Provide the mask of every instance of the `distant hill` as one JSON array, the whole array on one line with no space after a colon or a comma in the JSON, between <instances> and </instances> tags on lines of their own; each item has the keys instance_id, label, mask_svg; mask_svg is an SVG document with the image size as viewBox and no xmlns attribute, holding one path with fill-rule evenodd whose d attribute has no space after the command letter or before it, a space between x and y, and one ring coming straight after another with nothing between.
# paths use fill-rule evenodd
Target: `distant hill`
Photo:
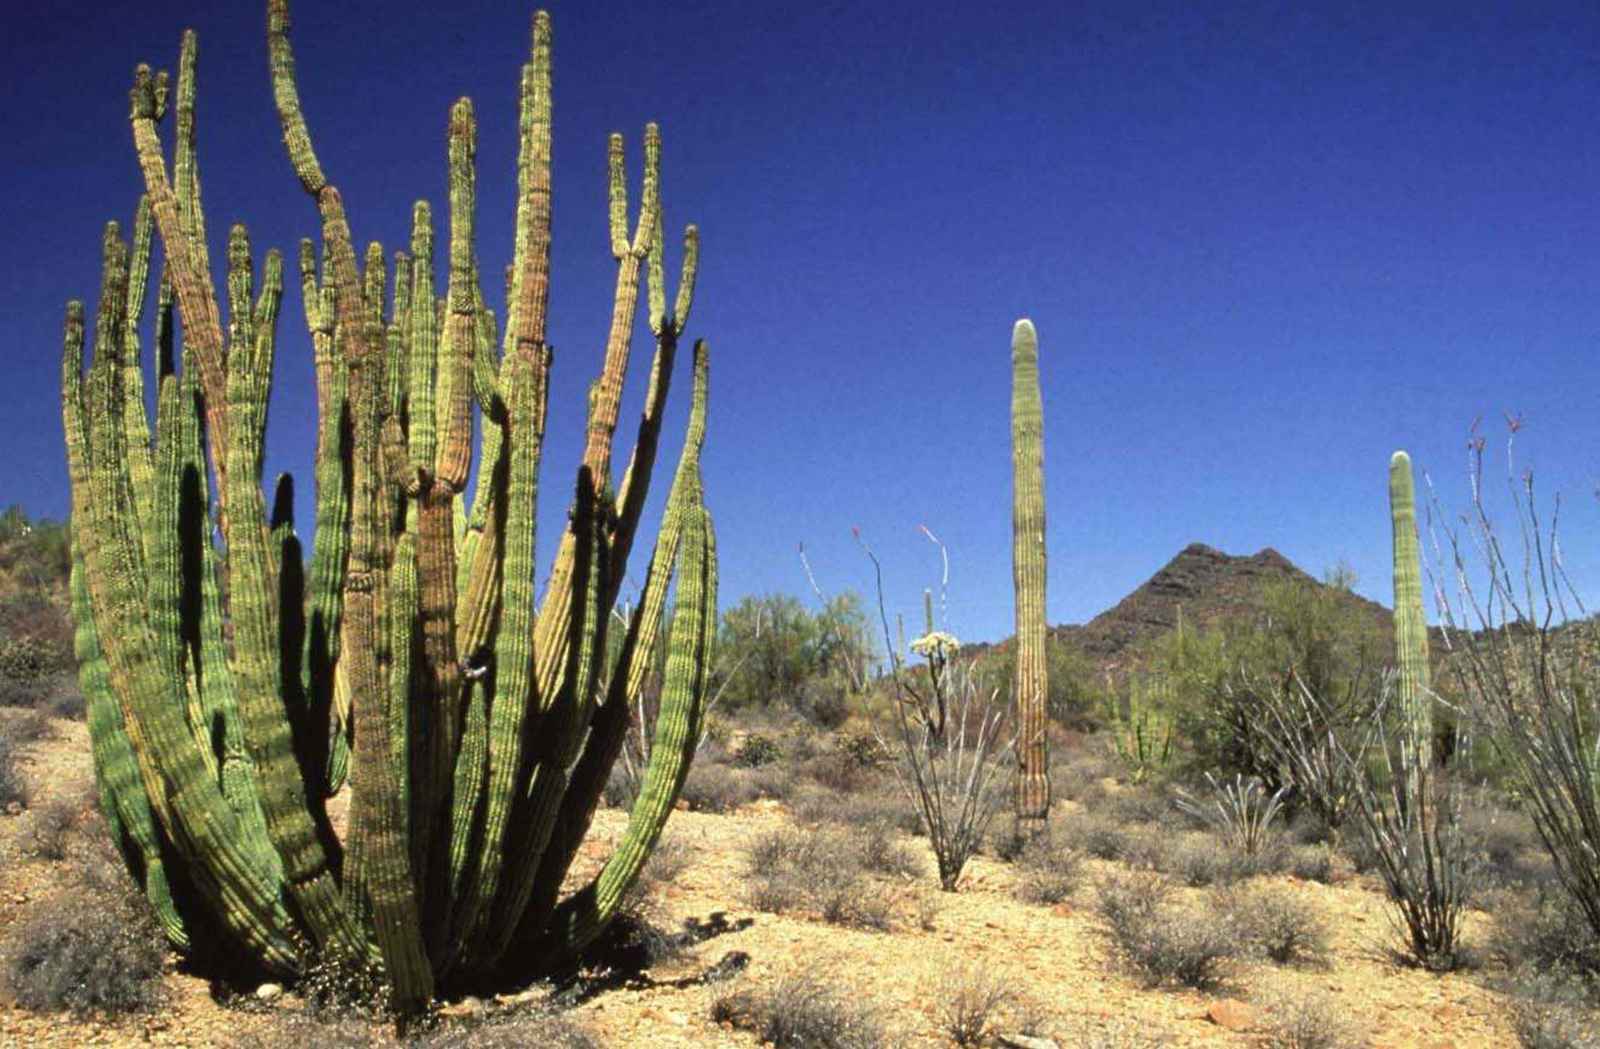
<instances>
[{"instance_id":1,"label":"distant hill","mask_svg":"<svg viewBox=\"0 0 1600 1049\"><path fill-rule=\"evenodd\" d=\"M1180 614L1186 626L1209 627L1228 619L1252 614L1260 608L1259 595L1264 585L1275 581L1297 581L1321 588L1326 586L1270 547L1249 555L1231 555L1199 542L1188 545L1152 576L1112 607L1085 623L1050 626L1050 635L1081 651L1098 673L1119 682L1156 640L1176 629ZM1353 593L1340 591L1341 598L1373 617L1384 636L1393 633L1393 613L1384 606ZM987 647L1002 649L1013 643L1009 637L991 646L972 646L980 651Z\"/></svg>"}]
</instances>

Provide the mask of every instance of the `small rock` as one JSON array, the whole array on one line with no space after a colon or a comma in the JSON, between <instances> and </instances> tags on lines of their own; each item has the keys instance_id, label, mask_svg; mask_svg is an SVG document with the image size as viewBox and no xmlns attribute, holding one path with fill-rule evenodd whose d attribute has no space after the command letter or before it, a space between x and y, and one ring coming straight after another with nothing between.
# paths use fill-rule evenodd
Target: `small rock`
<instances>
[{"instance_id":1,"label":"small rock","mask_svg":"<svg viewBox=\"0 0 1600 1049\"><path fill-rule=\"evenodd\" d=\"M1060 1049L1059 1044L1054 1039L1018 1034L1002 1034L997 1035L999 1044L1010 1049Z\"/></svg>"},{"instance_id":2,"label":"small rock","mask_svg":"<svg viewBox=\"0 0 1600 1049\"><path fill-rule=\"evenodd\" d=\"M1214 1024L1231 1031L1239 1032L1247 1030L1253 1024L1253 1017L1250 1008L1244 1003L1235 999L1223 999L1209 1005L1204 1017Z\"/></svg>"},{"instance_id":3,"label":"small rock","mask_svg":"<svg viewBox=\"0 0 1600 1049\"><path fill-rule=\"evenodd\" d=\"M453 1018L469 1018L477 1016L485 1010L485 1003L477 997L467 996L456 1002L444 1006L438 1011L441 1016Z\"/></svg>"},{"instance_id":4,"label":"small rock","mask_svg":"<svg viewBox=\"0 0 1600 1049\"><path fill-rule=\"evenodd\" d=\"M281 985L274 983L264 983L258 987L255 993L255 997L262 1002L272 1002L279 998L284 993Z\"/></svg>"}]
</instances>

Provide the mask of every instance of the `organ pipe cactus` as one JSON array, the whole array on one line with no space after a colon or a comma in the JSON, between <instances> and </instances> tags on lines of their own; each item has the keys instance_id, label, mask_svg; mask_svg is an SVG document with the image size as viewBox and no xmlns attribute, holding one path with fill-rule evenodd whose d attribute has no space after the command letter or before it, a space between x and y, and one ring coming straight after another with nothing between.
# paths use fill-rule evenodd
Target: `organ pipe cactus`
<instances>
[{"instance_id":1,"label":"organ pipe cactus","mask_svg":"<svg viewBox=\"0 0 1600 1049\"><path fill-rule=\"evenodd\" d=\"M84 373L85 309L67 306L62 403L72 487L76 641L103 810L126 860L177 948L254 961L266 972L291 978L322 962L381 970L403 1015L422 1010L442 986L560 966L585 948L615 915L673 809L699 734L716 616L716 549L699 470L707 397L707 347L695 343L689 425L640 598L619 644L605 636L646 500L678 345L692 303L699 240L690 225L673 304L666 299L657 127L645 128L642 204L630 233L622 136L610 139L610 244L619 268L610 333L588 406L585 451L571 489L572 510L540 599L534 573L535 525L552 353L546 338L550 232L550 21L539 12L523 76L514 249L503 325L486 308L474 244L476 122L470 101L457 101L447 119L448 231L436 251L433 210L418 202L408 249L389 260L377 243L358 261L340 192L325 178L299 107L286 0L268 0L271 81L293 170L319 211L322 245L302 241L297 262L317 386L314 555L304 569L289 478L278 479L270 506L262 491L263 443L285 277L277 251L259 264L242 225L229 235L222 304L213 285L194 152L196 37L184 35L175 85L141 65L131 93L131 123L145 186L129 247L115 222L107 225L92 361ZM593 880L563 899L559 888L585 836L660 644L666 643L666 675L649 768L619 847ZM656 350L631 459L614 485L613 449L641 279ZM156 416L146 420L138 336L156 233L164 251L154 323ZM337 832L326 800L349 781L348 825ZM174 109L175 145L169 167L157 129ZM669 587L676 605L663 640ZM448 275L436 288L435 255Z\"/></svg>"},{"instance_id":2,"label":"organ pipe cactus","mask_svg":"<svg viewBox=\"0 0 1600 1049\"><path fill-rule=\"evenodd\" d=\"M1017 653L1014 687L1019 723L1015 809L1018 833L1036 835L1045 828L1050 804L1046 723L1047 679L1045 589L1046 580L1045 515L1043 485L1042 404L1039 379L1037 337L1031 320L1017 320L1012 337L1012 385L1013 559Z\"/></svg>"},{"instance_id":3,"label":"organ pipe cactus","mask_svg":"<svg viewBox=\"0 0 1600 1049\"><path fill-rule=\"evenodd\" d=\"M1405 451L1396 451L1391 458L1389 473L1389 493L1392 529L1395 636L1397 675L1396 692L1399 708L1408 730L1402 735L1417 749L1407 769L1418 778L1432 765L1432 729L1428 639L1422 599L1420 555L1414 503L1414 485L1410 459Z\"/></svg>"}]
</instances>

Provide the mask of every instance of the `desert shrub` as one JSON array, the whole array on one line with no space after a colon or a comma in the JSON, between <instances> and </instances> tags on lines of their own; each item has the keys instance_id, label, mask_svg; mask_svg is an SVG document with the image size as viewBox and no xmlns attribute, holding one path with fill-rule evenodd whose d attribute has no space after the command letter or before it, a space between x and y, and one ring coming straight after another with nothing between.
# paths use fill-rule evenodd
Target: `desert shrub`
<instances>
[{"instance_id":1,"label":"desert shrub","mask_svg":"<svg viewBox=\"0 0 1600 1049\"><path fill-rule=\"evenodd\" d=\"M1280 994L1267 997L1259 1003L1263 1014L1264 1044L1269 1049L1360 1049L1368 1044L1368 1039L1350 1020L1347 1009L1343 1008L1328 995L1319 992L1303 995Z\"/></svg>"},{"instance_id":2,"label":"desert shrub","mask_svg":"<svg viewBox=\"0 0 1600 1049\"><path fill-rule=\"evenodd\" d=\"M1068 800L1079 801L1098 800L1103 782L1112 776L1112 767L1109 757L1093 748L1079 750L1070 754L1057 757L1053 760L1050 772L1053 796Z\"/></svg>"},{"instance_id":3,"label":"desert shrub","mask_svg":"<svg viewBox=\"0 0 1600 1049\"><path fill-rule=\"evenodd\" d=\"M1201 990L1212 990L1222 982L1238 949L1223 917L1175 903L1168 880L1149 871L1110 875L1098 886L1098 910L1112 941L1129 965L1143 975L1151 987L1171 982Z\"/></svg>"},{"instance_id":4,"label":"desert shrub","mask_svg":"<svg viewBox=\"0 0 1600 1049\"><path fill-rule=\"evenodd\" d=\"M1023 902L1037 904L1053 905L1066 899L1075 891L1081 879L1082 858L1078 853L1068 848L1043 841L1031 842L1018 858L1018 872L1012 895Z\"/></svg>"},{"instance_id":5,"label":"desert shrub","mask_svg":"<svg viewBox=\"0 0 1600 1049\"><path fill-rule=\"evenodd\" d=\"M775 739L764 734L751 732L744 740L734 756L734 763L737 767L753 769L772 764L782 759L784 755L783 749Z\"/></svg>"},{"instance_id":6,"label":"desert shrub","mask_svg":"<svg viewBox=\"0 0 1600 1049\"><path fill-rule=\"evenodd\" d=\"M709 1012L713 1021L751 1032L776 1049L876 1049L884 1043L883 1027L874 1010L863 1006L809 976L797 975L785 978L767 992L741 988L716 997Z\"/></svg>"},{"instance_id":7,"label":"desert shrub","mask_svg":"<svg viewBox=\"0 0 1600 1049\"><path fill-rule=\"evenodd\" d=\"M1485 889L1499 887L1530 889L1555 879L1554 871L1544 850L1534 823L1525 813L1502 808L1475 792L1464 797L1461 809L1460 824L1464 849L1475 858L1476 873Z\"/></svg>"},{"instance_id":8,"label":"desert shrub","mask_svg":"<svg viewBox=\"0 0 1600 1049\"><path fill-rule=\"evenodd\" d=\"M1326 919L1301 895L1284 886L1257 886L1251 888L1227 890L1219 898L1218 907L1255 951L1279 965L1325 963L1329 955L1330 932Z\"/></svg>"},{"instance_id":9,"label":"desert shrub","mask_svg":"<svg viewBox=\"0 0 1600 1049\"><path fill-rule=\"evenodd\" d=\"M1518 968L1501 986L1508 996L1513 1026L1520 1045L1526 1049L1600 1049L1600 983L1574 978L1570 973L1551 970L1530 964Z\"/></svg>"},{"instance_id":10,"label":"desert shrub","mask_svg":"<svg viewBox=\"0 0 1600 1049\"><path fill-rule=\"evenodd\" d=\"M5 720L0 732L11 737L18 745L40 741L51 737L53 732L49 716L41 709L27 709L15 713Z\"/></svg>"},{"instance_id":11,"label":"desert shrub","mask_svg":"<svg viewBox=\"0 0 1600 1049\"><path fill-rule=\"evenodd\" d=\"M146 902L126 887L115 893L99 892L77 884L31 908L7 935L0 957L0 987L21 1007L40 1012L69 1011L78 1015L97 1013L109 1015L151 1010L160 1003L164 939Z\"/></svg>"},{"instance_id":12,"label":"desert shrub","mask_svg":"<svg viewBox=\"0 0 1600 1049\"><path fill-rule=\"evenodd\" d=\"M21 771L18 756L18 744L5 725L0 724L0 812L13 805L26 807L29 800L29 792L27 782Z\"/></svg>"},{"instance_id":13,"label":"desert shrub","mask_svg":"<svg viewBox=\"0 0 1600 1049\"><path fill-rule=\"evenodd\" d=\"M1109 794L1097 809L1115 822L1126 824L1162 824L1170 821L1174 808L1173 799L1146 783L1118 790Z\"/></svg>"},{"instance_id":14,"label":"desert shrub","mask_svg":"<svg viewBox=\"0 0 1600 1049\"><path fill-rule=\"evenodd\" d=\"M720 763L696 761L691 767L680 796L693 812L729 813L758 799L761 795L761 790L749 770L731 768Z\"/></svg>"},{"instance_id":15,"label":"desert shrub","mask_svg":"<svg viewBox=\"0 0 1600 1049\"><path fill-rule=\"evenodd\" d=\"M1332 885L1334 878L1333 855L1332 849L1325 845L1298 845L1287 849L1285 869L1298 879Z\"/></svg>"},{"instance_id":16,"label":"desert shrub","mask_svg":"<svg viewBox=\"0 0 1600 1049\"><path fill-rule=\"evenodd\" d=\"M1511 970L1525 965L1544 971L1590 981L1600 988L1600 941L1571 897L1562 892L1541 891L1533 900L1519 892L1498 893L1490 909L1492 920L1487 950L1492 958Z\"/></svg>"},{"instance_id":17,"label":"desert shrub","mask_svg":"<svg viewBox=\"0 0 1600 1049\"><path fill-rule=\"evenodd\" d=\"M1121 860L1128 851L1131 839L1131 832L1118 822L1104 814L1096 812L1067 823L1063 830L1063 840L1070 847L1091 857L1104 860Z\"/></svg>"},{"instance_id":18,"label":"desert shrub","mask_svg":"<svg viewBox=\"0 0 1600 1049\"><path fill-rule=\"evenodd\" d=\"M863 866L869 872L908 878L917 878L924 874L925 868L921 855L916 851L896 840L892 826L885 822L872 822L861 825L859 844L860 854Z\"/></svg>"},{"instance_id":19,"label":"desert shrub","mask_svg":"<svg viewBox=\"0 0 1600 1049\"><path fill-rule=\"evenodd\" d=\"M1156 869L1174 876L1188 886L1197 888L1229 883L1240 878L1243 867L1232 849L1215 835L1201 832L1190 832L1172 839L1160 858Z\"/></svg>"},{"instance_id":20,"label":"desert shrub","mask_svg":"<svg viewBox=\"0 0 1600 1049\"><path fill-rule=\"evenodd\" d=\"M866 866L862 841L845 829L831 827L780 829L761 835L751 843L746 855L750 901L757 909L777 914L802 909L813 911L830 923L880 931L889 928L892 906L887 894L864 877Z\"/></svg>"},{"instance_id":21,"label":"desert shrub","mask_svg":"<svg viewBox=\"0 0 1600 1049\"><path fill-rule=\"evenodd\" d=\"M800 772L803 777L833 791L845 794L855 794L877 785L882 777L873 766L864 764L847 751L837 750L817 755L800 765Z\"/></svg>"},{"instance_id":22,"label":"desert shrub","mask_svg":"<svg viewBox=\"0 0 1600 1049\"><path fill-rule=\"evenodd\" d=\"M944 978L938 996L942 1029L957 1046L972 1047L982 1045L991 1033L997 1012L1013 998L1011 991L999 980L976 967L950 971Z\"/></svg>"},{"instance_id":23,"label":"desert shrub","mask_svg":"<svg viewBox=\"0 0 1600 1049\"><path fill-rule=\"evenodd\" d=\"M26 842L28 851L38 858L48 860L60 860L66 857L68 839L80 813L77 805L65 798L55 798L36 808L31 813Z\"/></svg>"},{"instance_id":24,"label":"desert shrub","mask_svg":"<svg viewBox=\"0 0 1600 1049\"><path fill-rule=\"evenodd\" d=\"M493 1014L478 1022L446 1025L411 1042L407 1049L523 1049L536 1046L542 1049L597 1049L599 1043L563 1011L547 1005L499 1014Z\"/></svg>"}]
</instances>

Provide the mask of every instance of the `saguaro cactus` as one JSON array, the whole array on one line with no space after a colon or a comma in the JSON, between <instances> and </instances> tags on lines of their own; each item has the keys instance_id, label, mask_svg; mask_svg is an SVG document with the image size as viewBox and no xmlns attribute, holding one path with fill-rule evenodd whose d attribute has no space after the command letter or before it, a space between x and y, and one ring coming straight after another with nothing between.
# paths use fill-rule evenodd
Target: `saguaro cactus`
<instances>
[{"instance_id":1,"label":"saguaro cactus","mask_svg":"<svg viewBox=\"0 0 1600 1049\"><path fill-rule=\"evenodd\" d=\"M169 77L138 68L130 120L144 183L130 251L115 222L107 226L92 364L84 375L84 306L67 305L62 409L72 483L76 638L103 809L129 866L178 948L254 959L264 971L291 977L322 961L382 968L402 1013L424 1009L441 984L555 967L602 932L651 851L683 783L701 720L716 613L716 552L699 469L707 399L707 347L695 343L690 423L643 589L620 646L605 636L645 503L677 349L692 302L699 238L689 225L675 302L666 305L657 127L645 128L642 206L630 235L622 136L610 140L610 244L619 268L611 331L587 411L587 443L552 571L536 601L534 528L552 354L545 337L550 235L550 21L539 12L522 84L517 207L503 344L481 288L474 244L476 127L471 102L462 98L448 114L448 282L435 292L433 211L417 202L410 245L388 265L377 243L359 265L341 196L324 176L299 106L285 0L268 0L271 81L293 169L319 211L322 250L303 240L298 265L317 383L315 557L303 572L289 478L279 478L270 509L262 490L263 439L284 280L282 257L269 251L258 276L245 228L233 227L227 251L226 328L209 268L194 149L196 37L184 35L175 90L176 140L170 175L157 129L169 106ZM615 855L588 885L562 900L559 889L586 833L657 650L672 578L677 577L660 714L643 787ZM642 277L656 349L635 445L619 486L612 483L612 447ZM153 228L165 248L155 323L157 403L153 432L143 408L137 329L146 298ZM348 777L353 793L347 830L335 834L325 803ZM174 350L174 305L183 331L181 362Z\"/></svg>"},{"instance_id":2,"label":"saguaro cactus","mask_svg":"<svg viewBox=\"0 0 1600 1049\"><path fill-rule=\"evenodd\" d=\"M1429 690L1429 646L1422 599L1420 556L1414 505L1414 488L1410 459L1405 451L1396 451L1391 458L1389 473L1389 494L1392 526L1395 635L1397 674L1397 698L1407 730L1403 735L1416 749L1414 765L1410 766L1418 777L1432 765L1432 708Z\"/></svg>"},{"instance_id":3,"label":"saguaro cactus","mask_svg":"<svg viewBox=\"0 0 1600 1049\"><path fill-rule=\"evenodd\" d=\"M1037 337L1031 320L1017 320L1012 337L1012 386L1013 558L1017 652L1014 688L1019 726L1015 811L1018 833L1033 835L1045 829L1050 803L1046 723L1047 674L1045 592L1046 568L1043 478L1042 408L1039 379Z\"/></svg>"}]
</instances>

